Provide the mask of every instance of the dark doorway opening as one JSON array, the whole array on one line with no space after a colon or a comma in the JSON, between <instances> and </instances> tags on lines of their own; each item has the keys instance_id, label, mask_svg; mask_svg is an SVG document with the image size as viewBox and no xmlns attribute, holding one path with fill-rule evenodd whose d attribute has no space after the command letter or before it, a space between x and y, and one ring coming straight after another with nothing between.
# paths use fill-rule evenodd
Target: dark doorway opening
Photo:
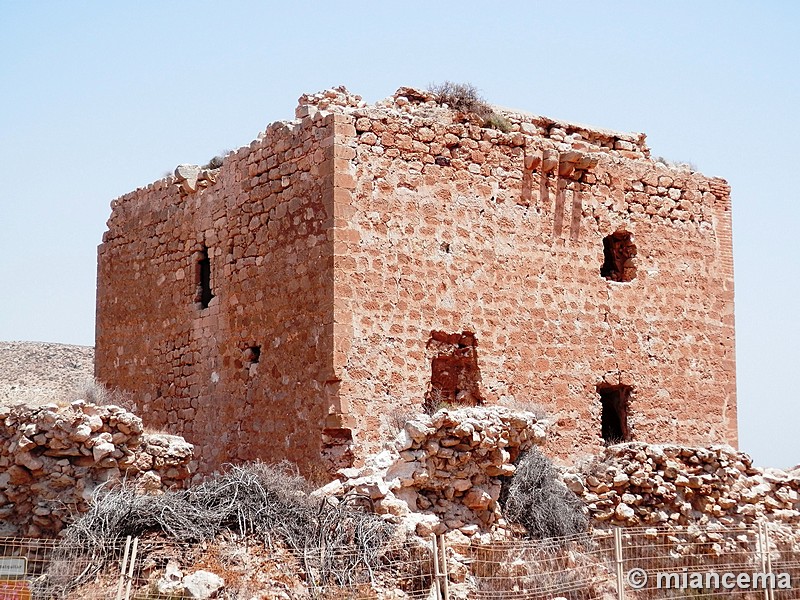
<instances>
[{"instance_id":1,"label":"dark doorway opening","mask_svg":"<svg viewBox=\"0 0 800 600\"><path fill-rule=\"evenodd\" d=\"M196 302L199 302L201 309L208 308L210 302L214 297L211 285L211 266L208 248L203 247L198 256L196 270L197 287Z\"/></svg>"},{"instance_id":2,"label":"dark doorway opening","mask_svg":"<svg viewBox=\"0 0 800 600\"><path fill-rule=\"evenodd\" d=\"M632 387L620 384L614 386L608 385L598 386L597 391L601 399L601 434L605 444L610 445L627 441L631 439L628 423L629 403Z\"/></svg>"}]
</instances>

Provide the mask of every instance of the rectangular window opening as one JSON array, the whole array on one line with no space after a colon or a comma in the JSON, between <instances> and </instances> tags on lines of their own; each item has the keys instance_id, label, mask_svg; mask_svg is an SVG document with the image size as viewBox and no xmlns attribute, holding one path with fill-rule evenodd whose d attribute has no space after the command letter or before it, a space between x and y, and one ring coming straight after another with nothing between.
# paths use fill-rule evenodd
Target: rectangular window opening
<instances>
[{"instance_id":1,"label":"rectangular window opening","mask_svg":"<svg viewBox=\"0 0 800 600\"><path fill-rule=\"evenodd\" d=\"M604 261L600 269L601 276L610 281L621 282L629 282L636 278L636 261L637 249L633 241L631 233L623 230L619 230L603 239Z\"/></svg>"},{"instance_id":2,"label":"rectangular window opening","mask_svg":"<svg viewBox=\"0 0 800 600\"><path fill-rule=\"evenodd\" d=\"M211 266L208 248L204 247L199 253L196 270L197 274L197 294L196 301L199 302L201 309L208 308L210 302L214 297L211 286Z\"/></svg>"},{"instance_id":3,"label":"rectangular window opening","mask_svg":"<svg viewBox=\"0 0 800 600\"><path fill-rule=\"evenodd\" d=\"M424 410L431 414L444 407L482 405L483 401L480 389L481 377L478 362L476 334L467 331L450 334L440 331L432 331L426 347L434 353L431 363L432 372L428 391L425 397Z\"/></svg>"},{"instance_id":4,"label":"rectangular window opening","mask_svg":"<svg viewBox=\"0 0 800 600\"><path fill-rule=\"evenodd\" d=\"M597 391L600 396L602 408L601 413L601 434L605 445L611 445L632 440L628 424L629 403L632 387L620 384L615 386L598 386Z\"/></svg>"}]
</instances>

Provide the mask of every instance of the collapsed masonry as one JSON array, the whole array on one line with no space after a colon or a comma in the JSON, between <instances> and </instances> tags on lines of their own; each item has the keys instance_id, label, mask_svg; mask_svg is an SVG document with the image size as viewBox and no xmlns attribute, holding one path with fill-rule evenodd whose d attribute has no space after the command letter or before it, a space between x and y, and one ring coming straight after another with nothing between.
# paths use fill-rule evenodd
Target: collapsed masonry
<instances>
[{"instance_id":1,"label":"collapsed masonry","mask_svg":"<svg viewBox=\"0 0 800 600\"><path fill-rule=\"evenodd\" d=\"M0 519L2 523L1 535L37 537L56 535L64 526L66 520L88 509L94 492L99 488L115 484L125 479L148 492L184 487L192 473L193 447L178 436L145 433L141 419L132 413L117 406L100 406L78 400L68 405L49 404L42 406L0 406Z\"/></svg>"},{"instance_id":2,"label":"collapsed masonry","mask_svg":"<svg viewBox=\"0 0 800 600\"><path fill-rule=\"evenodd\" d=\"M456 112L426 92L407 88L371 106L342 88L301 97L295 120L271 124L258 139L226 156L220 168L181 167L171 176L116 199L98 254L96 376L110 387L131 392L147 424L183 435L198 448L199 469L206 474L228 461L291 459L308 473L323 461L330 471L362 462L390 432L381 416L424 405L537 403L555 418L547 451L564 459L597 452L618 440L694 445L737 444L730 191L725 181L651 159L643 134L625 134L563 122L518 111L497 109L508 120L509 132L486 128L473 115Z\"/></svg>"},{"instance_id":3,"label":"collapsed masonry","mask_svg":"<svg viewBox=\"0 0 800 600\"><path fill-rule=\"evenodd\" d=\"M784 534L790 533L795 543L800 547L800 465L791 471L755 468L748 454L723 446L693 448L674 445L650 445L638 443L629 443L610 447L580 468L574 468L563 476L567 486L581 497L597 527L616 526L673 527L696 526L726 528L735 528L766 520L781 526Z\"/></svg>"},{"instance_id":4,"label":"collapsed masonry","mask_svg":"<svg viewBox=\"0 0 800 600\"><path fill-rule=\"evenodd\" d=\"M312 493L337 503L354 494L369 497L376 511L422 545L434 533L444 534L451 549L447 559L452 582L463 582L469 567L470 548L516 537L522 531L505 520L501 503L502 481L515 476L518 459L527 451L544 443L548 423L537 419L533 413L500 407L469 407L442 410L431 416L420 414L408 419L387 449L369 458L363 467L343 469L338 479ZM593 528L601 530L611 525L643 528L645 536L667 545L676 556L699 555L718 556L753 542L740 534L743 527L764 519L774 524L775 543L788 550L800 548L800 467L791 472L754 468L747 455L726 447L697 448L631 443L611 446L593 460L563 473L564 485L580 496ZM185 485L193 467L191 445L173 436L144 434L138 417L116 406L95 406L79 400L67 406L2 408L4 418L0 441L0 463L7 469L0 479L0 494L6 534L55 535L63 526L66 515L85 511L94 489L128 478L149 494Z\"/></svg>"},{"instance_id":5,"label":"collapsed masonry","mask_svg":"<svg viewBox=\"0 0 800 600\"><path fill-rule=\"evenodd\" d=\"M364 467L341 470L342 481L336 480L319 490L319 494L343 495L350 492L366 495L374 502L376 512L401 518L418 536L427 537L431 532L442 533L455 529L471 536L492 531L496 533L505 527L499 502L503 480L515 473L515 462L521 454L533 447L545 443L545 429L533 413L513 411L503 407L444 409L431 416L418 415L405 423L391 447L368 458Z\"/></svg>"},{"instance_id":6,"label":"collapsed masonry","mask_svg":"<svg viewBox=\"0 0 800 600\"><path fill-rule=\"evenodd\" d=\"M444 409L432 416L418 415L407 422L389 449L369 458L364 468L342 470L344 481L335 481L317 492L341 496L351 490L371 497L378 513L392 515L418 534L455 532L477 541L510 537L520 532L504 519L499 501L503 478L515 475L517 458L529 448L543 445L548 424L529 412L519 412L500 407ZM696 447L627 443L607 447L601 454L580 465L562 470L563 483L581 499L594 528L614 526L680 529L690 525L731 530L765 520L775 523L782 535L800 548L800 466L791 471L754 468L749 455L725 446Z\"/></svg>"}]
</instances>

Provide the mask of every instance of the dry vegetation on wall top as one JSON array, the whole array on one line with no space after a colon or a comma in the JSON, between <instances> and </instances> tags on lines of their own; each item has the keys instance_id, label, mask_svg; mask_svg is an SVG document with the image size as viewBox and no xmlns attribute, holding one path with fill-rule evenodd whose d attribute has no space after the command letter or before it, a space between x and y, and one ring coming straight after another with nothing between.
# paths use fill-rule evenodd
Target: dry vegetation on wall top
<instances>
[{"instance_id":1,"label":"dry vegetation on wall top","mask_svg":"<svg viewBox=\"0 0 800 600\"><path fill-rule=\"evenodd\" d=\"M11 341L13 342L0 342L0 404L39 404L68 401L72 392L80 389L93 380L94 364L94 347L52 343Z\"/></svg>"},{"instance_id":2,"label":"dry vegetation on wall top","mask_svg":"<svg viewBox=\"0 0 800 600\"><path fill-rule=\"evenodd\" d=\"M506 133L511 130L511 122L506 118L496 112L486 100L482 98L474 85L467 83L462 84L446 81L440 84L433 84L428 88L439 104L446 104L453 110L477 117L483 127L496 129Z\"/></svg>"}]
</instances>

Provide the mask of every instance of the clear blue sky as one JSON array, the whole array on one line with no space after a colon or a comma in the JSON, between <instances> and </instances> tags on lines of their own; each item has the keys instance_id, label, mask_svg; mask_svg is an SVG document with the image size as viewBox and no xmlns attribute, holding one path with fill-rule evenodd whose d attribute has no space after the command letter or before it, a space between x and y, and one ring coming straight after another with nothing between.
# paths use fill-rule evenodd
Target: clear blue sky
<instances>
[{"instance_id":1,"label":"clear blue sky","mask_svg":"<svg viewBox=\"0 0 800 600\"><path fill-rule=\"evenodd\" d=\"M800 137L800 2L414 2L198 2L161 1L111 2L0 0L0 284L0 340L36 340L92 345L94 334L95 254L113 198L163 176L181 162L203 163L222 150L246 145L271 121L292 117L298 95L342 84L371 102L389 95L398 87L448 80L473 82L492 103L618 130L645 131L654 154L696 164L704 173L726 177L733 186L740 443L759 463L784 467L800 463L800 396L795 375L800 369L800 330L797 313L800 288L800 205L796 144Z\"/></svg>"}]
</instances>

